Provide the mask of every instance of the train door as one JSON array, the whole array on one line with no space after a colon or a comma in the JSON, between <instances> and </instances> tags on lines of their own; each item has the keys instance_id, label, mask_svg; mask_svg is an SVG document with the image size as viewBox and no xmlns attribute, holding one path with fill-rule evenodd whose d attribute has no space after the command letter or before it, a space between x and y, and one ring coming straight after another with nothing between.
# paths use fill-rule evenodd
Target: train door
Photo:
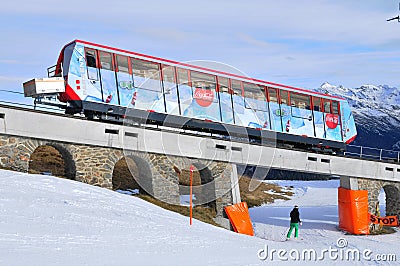
<instances>
[{"instance_id":1,"label":"train door","mask_svg":"<svg viewBox=\"0 0 400 266\"><path fill-rule=\"evenodd\" d=\"M229 87L229 79L224 77L218 77L218 93L220 105L221 117L223 123L232 124L234 123L233 111L232 96L232 91Z\"/></svg>"},{"instance_id":2,"label":"train door","mask_svg":"<svg viewBox=\"0 0 400 266\"><path fill-rule=\"evenodd\" d=\"M129 58L126 56L119 55L115 55L116 69L115 73L116 75L116 83L118 88L120 104L122 106L128 107L132 101L133 95L135 91L131 74L132 73L130 65Z\"/></svg>"},{"instance_id":3,"label":"train door","mask_svg":"<svg viewBox=\"0 0 400 266\"><path fill-rule=\"evenodd\" d=\"M244 98L245 106L245 111L246 115L242 118L242 122L244 118L246 123L250 127L270 129L270 124L268 110L267 100L265 94L265 88L261 86L254 84L244 82L243 87L245 99Z\"/></svg>"},{"instance_id":4,"label":"train door","mask_svg":"<svg viewBox=\"0 0 400 266\"><path fill-rule=\"evenodd\" d=\"M161 83L160 64L135 58L131 58L132 72L135 87L136 91L135 91L131 102L133 107L140 109L147 110L151 110L157 112L165 112L164 96L162 90Z\"/></svg>"},{"instance_id":5,"label":"train door","mask_svg":"<svg viewBox=\"0 0 400 266\"><path fill-rule=\"evenodd\" d=\"M99 51L100 65L100 70L101 84L103 96L103 102L110 104L119 105L119 97L117 88L116 83L116 79L114 70L113 57L111 53L103 51Z\"/></svg>"},{"instance_id":6,"label":"train door","mask_svg":"<svg viewBox=\"0 0 400 266\"><path fill-rule=\"evenodd\" d=\"M189 81L188 70L179 68L177 69L178 77L178 87L179 99L181 115L186 115L190 114L188 109L193 100L192 88L191 87L189 83Z\"/></svg>"},{"instance_id":7,"label":"train door","mask_svg":"<svg viewBox=\"0 0 400 266\"><path fill-rule=\"evenodd\" d=\"M86 90L86 96L82 99L86 101L103 102L103 98L100 79L100 75L98 59L98 53L95 49L91 49L85 48L85 54L87 69L87 78L82 82L86 82L85 86Z\"/></svg>"},{"instance_id":8,"label":"train door","mask_svg":"<svg viewBox=\"0 0 400 266\"><path fill-rule=\"evenodd\" d=\"M243 126L247 127L245 116L245 112L244 95L241 81L231 79L232 99L233 106L234 120L235 125Z\"/></svg>"},{"instance_id":9,"label":"train door","mask_svg":"<svg viewBox=\"0 0 400 266\"><path fill-rule=\"evenodd\" d=\"M282 128L282 132L283 132L290 133L291 123L290 101L290 95L288 91L282 90L278 90L279 100L280 113L279 114L281 118Z\"/></svg>"},{"instance_id":10,"label":"train door","mask_svg":"<svg viewBox=\"0 0 400 266\"><path fill-rule=\"evenodd\" d=\"M326 132L325 126L325 122L323 108L323 102L322 98L316 97L312 97L313 115L314 121L314 125L315 137L322 139L325 138L325 130Z\"/></svg>"},{"instance_id":11,"label":"train door","mask_svg":"<svg viewBox=\"0 0 400 266\"><path fill-rule=\"evenodd\" d=\"M176 80L176 76L175 67L164 65L162 66L163 88L164 97L165 99L166 110L167 114L180 115L179 101L179 97Z\"/></svg>"},{"instance_id":12,"label":"train door","mask_svg":"<svg viewBox=\"0 0 400 266\"><path fill-rule=\"evenodd\" d=\"M333 101L328 99L324 99L323 101L324 111L325 126L326 132L326 139L331 140L338 141L342 141L342 131L341 133L340 114L339 105L337 101Z\"/></svg>"},{"instance_id":13,"label":"train door","mask_svg":"<svg viewBox=\"0 0 400 266\"><path fill-rule=\"evenodd\" d=\"M314 137L314 127L310 96L308 95L300 94L295 92L291 92L290 95L291 115L289 127L289 132L293 134L301 135L305 136Z\"/></svg>"},{"instance_id":14,"label":"train door","mask_svg":"<svg viewBox=\"0 0 400 266\"><path fill-rule=\"evenodd\" d=\"M283 113L281 112L278 95L278 92L276 88L273 88L267 87L268 95L269 112L270 116L270 128L275 131L280 132L282 132L282 117Z\"/></svg>"},{"instance_id":15,"label":"train door","mask_svg":"<svg viewBox=\"0 0 400 266\"><path fill-rule=\"evenodd\" d=\"M342 126L342 133L343 141L347 143L347 144L354 140L357 134L357 131L355 125L354 118L349 105L347 101L343 99L340 103L339 107L341 116Z\"/></svg>"},{"instance_id":16,"label":"train door","mask_svg":"<svg viewBox=\"0 0 400 266\"><path fill-rule=\"evenodd\" d=\"M186 109L183 114L185 116L221 122L221 116L218 97L216 89L216 77L213 75L198 72L194 71L190 71L190 82L192 89L193 95L193 99L190 104Z\"/></svg>"}]
</instances>

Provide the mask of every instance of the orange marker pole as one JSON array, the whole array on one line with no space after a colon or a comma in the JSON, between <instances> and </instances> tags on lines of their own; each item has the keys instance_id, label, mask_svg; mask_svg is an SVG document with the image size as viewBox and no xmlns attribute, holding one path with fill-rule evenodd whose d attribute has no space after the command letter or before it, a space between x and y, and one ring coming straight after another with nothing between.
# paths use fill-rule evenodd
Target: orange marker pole
<instances>
[{"instance_id":1,"label":"orange marker pole","mask_svg":"<svg viewBox=\"0 0 400 266\"><path fill-rule=\"evenodd\" d=\"M194 168L192 164L190 167L190 225L192 225L192 213L193 215L192 206L192 199L193 193L192 188L193 178L193 174Z\"/></svg>"}]
</instances>

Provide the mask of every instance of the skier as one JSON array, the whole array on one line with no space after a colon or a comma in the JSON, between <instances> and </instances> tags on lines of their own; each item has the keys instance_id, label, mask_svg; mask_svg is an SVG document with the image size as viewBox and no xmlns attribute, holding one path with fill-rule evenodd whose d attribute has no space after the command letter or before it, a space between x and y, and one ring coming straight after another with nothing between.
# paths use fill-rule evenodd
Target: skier
<instances>
[{"instance_id":1,"label":"skier","mask_svg":"<svg viewBox=\"0 0 400 266\"><path fill-rule=\"evenodd\" d=\"M290 213L290 219L291 217L290 224L290 228L287 234L287 239L288 241L294 228L295 230L295 239L298 239L298 230L299 224L301 225L302 223L300 219L300 215L299 212L298 207L296 204L293 209Z\"/></svg>"}]
</instances>

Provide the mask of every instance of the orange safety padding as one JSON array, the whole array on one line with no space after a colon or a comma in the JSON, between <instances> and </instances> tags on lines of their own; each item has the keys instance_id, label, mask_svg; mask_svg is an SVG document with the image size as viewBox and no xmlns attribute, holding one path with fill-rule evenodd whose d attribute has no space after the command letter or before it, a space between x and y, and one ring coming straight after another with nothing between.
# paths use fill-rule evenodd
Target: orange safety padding
<instances>
[{"instance_id":1,"label":"orange safety padding","mask_svg":"<svg viewBox=\"0 0 400 266\"><path fill-rule=\"evenodd\" d=\"M225 211L233 227L235 232L252 236L254 236L254 232L253 229L252 224L248 210L248 207L246 202L242 202L240 203L225 207Z\"/></svg>"},{"instance_id":2,"label":"orange safety padding","mask_svg":"<svg viewBox=\"0 0 400 266\"><path fill-rule=\"evenodd\" d=\"M369 234L369 224L368 201L368 190L351 190L340 187L338 189L338 200L339 222L339 228L353 234Z\"/></svg>"},{"instance_id":3,"label":"orange safety padding","mask_svg":"<svg viewBox=\"0 0 400 266\"><path fill-rule=\"evenodd\" d=\"M380 224L384 226L390 226L395 227L393 226L398 226L398 220L397 216L393 216L379 217L372 214L369 214L370 220L371 223L376 224Z\"/></svg>"}]
</instances>

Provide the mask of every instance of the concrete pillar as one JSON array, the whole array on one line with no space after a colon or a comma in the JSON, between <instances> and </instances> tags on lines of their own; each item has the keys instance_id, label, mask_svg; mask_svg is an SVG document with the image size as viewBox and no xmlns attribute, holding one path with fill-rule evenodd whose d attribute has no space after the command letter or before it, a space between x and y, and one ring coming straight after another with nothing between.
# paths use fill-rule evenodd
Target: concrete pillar
<instances>
[{"instance_id":1,"label":"concrete pillar","mask_svg":"<svg viewBox=\"0 0 400 266\"><path fill-rule=\"evenodd\" d=\"M240 191L239 186L239 181L238 177L237 168L236 164L232 164L231 181L232 200L232 203L235 204L240 203L241 201Z\"/></svg>"},{"instance_id":2,"label":"concrete pillar","mask_svg":"<svg viewBox=\"0 0 400 266\"><path fill-rule=\"evenodd\" d=\"M340 179L340 187L347 189L354 190L359 190L358 186L358 182L357 178L344 176L341 176Z\"/></svg>"}]
</instances>

